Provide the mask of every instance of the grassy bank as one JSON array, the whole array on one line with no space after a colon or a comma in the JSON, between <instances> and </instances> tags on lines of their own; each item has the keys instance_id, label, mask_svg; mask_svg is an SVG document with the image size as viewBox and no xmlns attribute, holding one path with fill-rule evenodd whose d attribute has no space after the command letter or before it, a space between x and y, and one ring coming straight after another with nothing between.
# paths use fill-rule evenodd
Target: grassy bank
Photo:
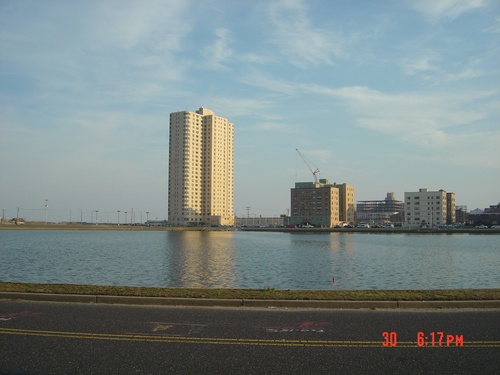
<instances>
[{"instance_id":1,"label":"grassy bank","mask_svg":"<svg viewBox=\"0 0 500 375\"><path fill-rule=\"evenodd\" d=\"M286 290L264 289L194 289L172 288L132 287L85 285L59 284L44 284L0 282L0 292L44 293L61 294L131 296L152 297L200 298L223 299L255 299L298 300L322 300L375 301L452 301L475 300L500 300L500 289L437 290L365 290L361 291L311 290Z\"/></svg>"}]
</instances>

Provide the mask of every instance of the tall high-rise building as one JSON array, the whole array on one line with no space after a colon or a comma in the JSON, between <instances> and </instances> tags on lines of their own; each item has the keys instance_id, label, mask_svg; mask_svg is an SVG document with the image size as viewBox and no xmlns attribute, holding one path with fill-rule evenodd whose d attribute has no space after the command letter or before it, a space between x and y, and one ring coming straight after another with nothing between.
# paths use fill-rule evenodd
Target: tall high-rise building
<instances>
[{"instance_id":1,"label":"tall high-rise building","mask_svg":"<svg viewBox=\"0 0 500 375\"><path fill-rule=\"evenodd\" d=\"M201 107L197 112L185 111L170 113L169 154L168 209L168 220L170 224L178 226L234 225L233 205L234 135L234 125L224 118L215 115L213 111Z\"/></svg>"}]
</instances>

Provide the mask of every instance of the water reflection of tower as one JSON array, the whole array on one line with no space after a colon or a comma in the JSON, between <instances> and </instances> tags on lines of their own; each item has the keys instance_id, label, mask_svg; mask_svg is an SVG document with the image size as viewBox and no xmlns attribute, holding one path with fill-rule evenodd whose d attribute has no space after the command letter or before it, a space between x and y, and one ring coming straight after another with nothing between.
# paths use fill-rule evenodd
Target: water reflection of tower
<instances>
[{"instance_id":1,"label":"water reflection of tower","mask_svg":"<svg viewBox=\"0 0 500 375\"><path fill-rule=\"evenodd\" d=\"M232 232L206 231L184 231L180 232L168 232L168 250L171 254L169 268L169 276L175 275L174 280L170 280L176 287L197 288L231 288L235 287L235 272L233 263L235 246Z\"/></svg>"}]
</instances>

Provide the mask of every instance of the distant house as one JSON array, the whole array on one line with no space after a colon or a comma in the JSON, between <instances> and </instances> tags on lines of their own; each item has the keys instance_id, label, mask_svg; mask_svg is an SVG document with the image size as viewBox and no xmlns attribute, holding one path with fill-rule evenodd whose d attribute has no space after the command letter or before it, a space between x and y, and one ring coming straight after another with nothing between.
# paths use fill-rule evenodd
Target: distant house
<instances>
[{"instance_id":1,"label":"distant house","mask_svg":"<svg viewBox=\"0 0 500 375\"><path fill-rule=\"evenodd\" d=\"M500 224L500 203L496 205L490 205L489 208L485 208L484 210L476 209L470 212L469 218L470 218L473 224L481 224L490 226L492 225L496 225Z\"/></svg>"}]
</instances>

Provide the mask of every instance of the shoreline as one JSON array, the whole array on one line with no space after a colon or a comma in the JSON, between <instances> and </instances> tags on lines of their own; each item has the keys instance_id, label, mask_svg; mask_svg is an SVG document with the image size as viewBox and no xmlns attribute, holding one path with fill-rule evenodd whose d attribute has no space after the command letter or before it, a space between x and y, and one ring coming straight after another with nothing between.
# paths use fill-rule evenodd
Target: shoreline
<instances>
[{"instance_id":1,"label":"shoreline","mask_svg":"<svg viewBox=\"0 0 500 375\"><path fill-rule=\"evenodd\" d=\"M180 227L158 226L131 225L103 224L51 223L32 223L28 222L22 225L17 225L9 223L0 223L0 230L70 230L99 231L140 231L144 232L151 231L235 231L258 232L306 233L375 233L394 234L401 233L426 234L500 234L500 228L490 228L486 229L474 228L406 228L286 228L282 227L278 228L256 228L244 227L240 228L228 227Z\"/></svg>"}]
</instances>

